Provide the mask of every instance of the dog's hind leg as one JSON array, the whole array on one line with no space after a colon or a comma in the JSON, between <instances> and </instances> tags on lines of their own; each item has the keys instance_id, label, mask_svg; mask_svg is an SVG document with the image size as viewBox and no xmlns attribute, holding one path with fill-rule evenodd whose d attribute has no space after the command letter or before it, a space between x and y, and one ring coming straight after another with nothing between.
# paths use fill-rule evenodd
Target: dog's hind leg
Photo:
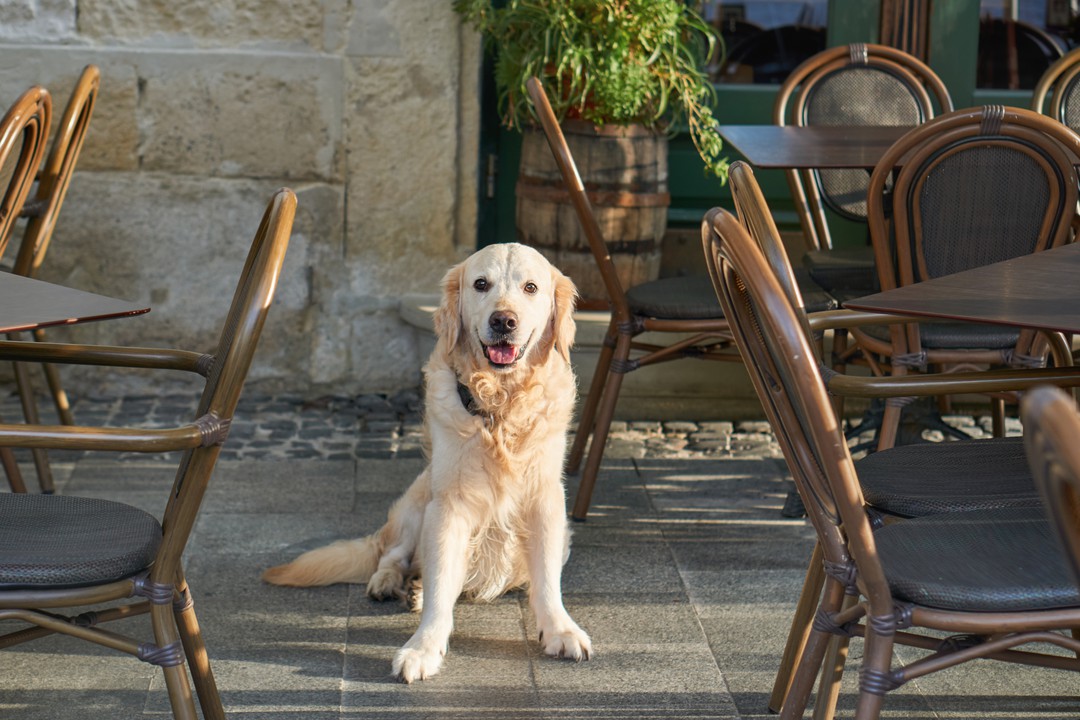
<instances>
[{"instance_id":1,"label":"dog's hind leg","mask_svg":"<svg viewBox=\"0 0 1080 720\"><path fill-rule=\"evenodd\" d=\"M418 572L416 553L421 534L425 509L431 495L430 468L426 468L416 479L407 491L391 508L387 524L378 532L383 550L376 569L367 584L367 594L374 599L385 600L393 597L405 599L407 594L406 578Z\"/></svg>"}]
</instances>

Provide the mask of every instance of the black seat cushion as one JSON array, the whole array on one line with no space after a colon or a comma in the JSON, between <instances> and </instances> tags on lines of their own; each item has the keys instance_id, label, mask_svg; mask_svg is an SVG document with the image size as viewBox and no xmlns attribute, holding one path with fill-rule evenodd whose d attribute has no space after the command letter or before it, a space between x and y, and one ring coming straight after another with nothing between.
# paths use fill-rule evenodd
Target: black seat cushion
<instances>
[{"instance_id":1,"label":"black seat cushion","mask_svg":"<svg viewBox=\"0 0 1080 720\"><path fill-rule=\"evenodd\" d=\"M878 292L880 288L872 246L861 246L853 248L833 248L808 251L803 258L803 266L814 280L823 288L831 293L840 293L849 298L861 296Z\"/></svg>"},{"instance_id":2,"label":"black seat cushion","mask_svg":"<svg viewBox=\"0 0 1080 720\"><path fill-rule=\"evenodd\" d=\"M875 532L874 538L885 574L895 598L936 609L992 612L1080 607L1080 591L1070 575L1063 553L1042 508L940 514L893 523Z\"/></svg>"},{"instance_id":3,"label":"black seat cushion","mask_svg":"<svg viewBox=\"0 0 1080 720\"><path fill-rule=\"evenodd\" d=\"M631 312L637 315L665 319L714 319L723 317L723 312L709 277L704 275L689 275L680 277L663 278L634 286L627 291L626 296ZM808 312L835 309L837 303L819 287L812 282L807 274L796 272L796 278L803 296L804 303Z\"/></svg>"},{"instance_id":4,"label":"black seat cushion","mask_svg":"<svg viewBox=\"0 0 1080 720\"><path fill-rule=\"evenodd\" d=\"M920 323L920 341L924 349L1007 349L1015 346L1019 334L1017 330L1008 327L979 323L940 322L942 323ZM889 327L885 325L866 326L862 329L866 334L886 342L889 342Z\"/></svg>"},{"instance_id":5,"label":"black seat cushion","mask_svg":"<svg viewBox=\"0 0 1080 720\"><path fill-rule=\"evenodd\" d=\"M63 496L5 493L0 495L0 589L38 589L76 587L107 583L127 578L149 567L153 561L162 538L162 531L157 519L142 510L120 503L97 499Z\"/></svg>"},{"instance_id":6,"label":"black seat cushion","mask_svg":"<svg viewBox=\"0 0 1080 720\"><path fill-rule=\"evenodd\" d=\"M866 503L879 510L904 517L917 517L944 512L1042 506L1026 459L1022 437L911 444L873 453L857 461L855 465Z\"/></svg>"}]
</instances>

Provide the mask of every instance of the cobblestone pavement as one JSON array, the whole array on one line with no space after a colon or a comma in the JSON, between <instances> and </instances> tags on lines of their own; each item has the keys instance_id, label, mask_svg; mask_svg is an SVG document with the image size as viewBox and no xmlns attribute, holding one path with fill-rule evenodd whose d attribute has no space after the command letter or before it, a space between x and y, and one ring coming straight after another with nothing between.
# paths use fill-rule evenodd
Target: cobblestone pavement
<instances>
[{"instance_id":1,"label":"cobblestone pavement","mask_svg":"<svg viewBox=\"0 0 1080 720\"><path fill-rule=\"evenodd\" d=\"M310 398L290 394L270 395L249 394L243 397L222 455L223 459L293 459L410 458L422 456L422 400L418 389L390 395L372 394ZM613 422L605 458L781 458L781 452L766 421L662 421ZM191 420L196 400L189 395L172 395L111 398L84 396L73 399L72 406L76 422L91 425L168 427ZM989 436L990 418L958 415L943 418L976 438ZM21 416L17 395L10 395L0 403L0 413L13 420ZM40 403L45 421L53 421L45 398ZM924 439L942 440L940 431L924 431ZM1018 421L1009 420L1009 433L1020 433ZM872 436L864 433L858 440L866 441Z\"/></svg>"}]
</instances>

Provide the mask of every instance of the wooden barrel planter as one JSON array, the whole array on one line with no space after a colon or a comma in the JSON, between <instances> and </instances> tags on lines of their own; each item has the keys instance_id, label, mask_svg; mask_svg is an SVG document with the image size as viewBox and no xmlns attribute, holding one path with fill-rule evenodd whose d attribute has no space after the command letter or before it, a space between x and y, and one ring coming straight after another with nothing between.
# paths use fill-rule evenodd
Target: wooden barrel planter
<instances>
[{"instance_id":1,"label":"wooden barrel planter","mask_svg":"<svg viewBox=\"0 0 1080 720\"><path fill-rule=\"evenodd\" d=\"M668 192L667 138L640 126L598 126L579 120L567 120L562 125L565 138L574 158L624 289L658 277L670 196ZM522 146L520 171L516 187L516 223L519 241L536 248L574 280L580 295L579 307L587 309L607 309L608 303L606 290L544 134L539 128L525 130Z\"/></svg>"}]
</instances>

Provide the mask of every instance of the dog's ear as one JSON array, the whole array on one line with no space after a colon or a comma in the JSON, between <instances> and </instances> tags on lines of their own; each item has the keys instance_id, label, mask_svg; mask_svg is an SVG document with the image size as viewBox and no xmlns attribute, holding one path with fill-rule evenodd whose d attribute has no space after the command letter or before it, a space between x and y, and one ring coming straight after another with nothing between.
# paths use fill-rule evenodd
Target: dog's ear
<instances>
[{"instance_id":1,"label":"dog's ear","mask_svg":"<svg viewBox=\"0 0 1080 720\"><path fill-rule=\"evenodd\" d=\"M574 342L576 330L573 314L577 296L577 290L572 280L557 269L552 267L552 275L554 287L550 331L552 344L566 362L570 362L570 349Z\"/></svg>"},{"instance_id":2,"label":"dog's ear","mask_svg":"<svg viewBox=\"0 0 1080 720\"><path fill-rule=\"evenodd\" d=\"M464 263L460 263L449 270L442 280L442 299L433 316L434 329L439 342L445 343L444 351L448 353L455 348L459 340L462 329L461 288L464 275Z\"/></svg>"}]
</instances>

